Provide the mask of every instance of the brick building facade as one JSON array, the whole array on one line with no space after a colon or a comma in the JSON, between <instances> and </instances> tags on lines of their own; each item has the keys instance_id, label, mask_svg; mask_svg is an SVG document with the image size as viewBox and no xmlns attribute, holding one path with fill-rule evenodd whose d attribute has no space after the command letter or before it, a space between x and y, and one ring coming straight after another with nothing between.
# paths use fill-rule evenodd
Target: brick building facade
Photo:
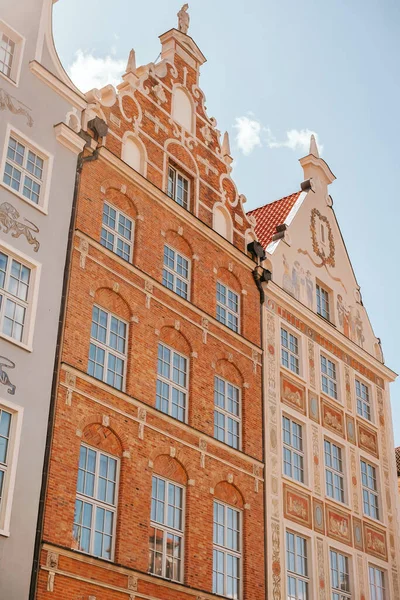
<instances>
[{"instance_id":1,"label":"brick building facade","mask_svg":"<svg viewBox=\"0 0 400 600\"><path fill-rule=\"evenodd\" d=\"M111 86L86 93L88 138L81 169L57 395L36 598L124 600L159 598L177 600L220 597L264 599L264 526L263 453L260 318L260 297L252 275L255 265L246 248L255 238L253 224L243 211L243 200L231 178L231 159L227 134L221 144L216 122L205 113L203 93L198 86L199 70L205 58L188 34L182 10L179 30L174 29L161 36L161 61L137 68L133 50L118 91Z\"/></svg>"}]
</instances>

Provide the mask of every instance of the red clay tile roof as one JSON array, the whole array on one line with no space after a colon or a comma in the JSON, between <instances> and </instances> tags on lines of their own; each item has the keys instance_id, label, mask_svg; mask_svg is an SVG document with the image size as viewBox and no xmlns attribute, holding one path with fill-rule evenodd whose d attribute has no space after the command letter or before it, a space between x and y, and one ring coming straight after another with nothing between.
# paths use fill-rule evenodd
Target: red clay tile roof
<instances>
[{"instance_id":1,"label":"red clay tile roof","mask_svg":"<svg viewBox=\"0 0 400 600\"><path fill-rule=\"evenodd\" d=\"M277 226L283 224L298 198L301 192L300 191L283 198L255 209L247 213L256 219L255 231L259 241L265 249L270 242L271 242Z\"/></svg>"}]
</instances>

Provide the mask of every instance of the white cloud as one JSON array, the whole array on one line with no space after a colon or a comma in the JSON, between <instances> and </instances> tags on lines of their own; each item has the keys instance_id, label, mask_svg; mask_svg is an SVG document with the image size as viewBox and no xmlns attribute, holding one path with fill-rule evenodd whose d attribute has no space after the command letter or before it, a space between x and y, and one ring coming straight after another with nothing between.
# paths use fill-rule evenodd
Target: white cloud
<instances>
[{"instance_id":1,"label":"white cloud","mask_svg":"<svg viewBox=\"0 0 400 600\"><path fill-rule=\"evenodd\" d=\"M299 150L307 155L309 151L311 135L314 135L317 143L320 155L321 153L322 155L323 147L319 142L319 137L316 132L308 129L296 130L298 129L293 129L286 132L287 140L280 142L276 141L276 139L268 129L268 146L271 148L275 148L286 147L293 150Z\"/></svg>"},{"instance_id":2,"label":"white cloud","mask_svg":"<svg viewBox=\"0 0 400 600\"><path fill-rule=\"evenodd\" d=\"M260 122L257 121L246 116L236 117L234 127L237 131L236 140L239 148L245 155L249 155L253 151L256 146L261 146L261 138L260 136L262 127Z\"/></svg>"},{"instance_id":3,"label":"white cloud","mask_svg":"<svg viewBox=\"0 0 400 600\"><path fill-rule=\"evenodd\" d=\"M126 67L126 61L122 60L118 60L109 55L103 58L96 57L89 52L85 53L79 49L76 53L74 62L68 67L68 74L77 87L84 92L86 92L94 88L101 88L108 84L118 85L121 81L121 77Z\"/></svg>"}]
</instances>

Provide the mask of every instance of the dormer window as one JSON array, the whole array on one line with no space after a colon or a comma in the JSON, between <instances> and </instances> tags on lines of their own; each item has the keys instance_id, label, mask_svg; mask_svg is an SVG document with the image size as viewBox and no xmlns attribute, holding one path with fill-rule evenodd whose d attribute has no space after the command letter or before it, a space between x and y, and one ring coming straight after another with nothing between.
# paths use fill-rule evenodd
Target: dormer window
<instances>
[{"instance_id":1,"label":"dormer window","mask_svg":"<svg viewBox=\"0 0 400 600\"><path fill-rule=\"evenodd\" d=\"M168 186L167 190L168 196L174 200L180 205L187 210L189 210L189 204L190 182L183 174L173 167L169 166L168 173Z\"/></svg>"}]
</instances>

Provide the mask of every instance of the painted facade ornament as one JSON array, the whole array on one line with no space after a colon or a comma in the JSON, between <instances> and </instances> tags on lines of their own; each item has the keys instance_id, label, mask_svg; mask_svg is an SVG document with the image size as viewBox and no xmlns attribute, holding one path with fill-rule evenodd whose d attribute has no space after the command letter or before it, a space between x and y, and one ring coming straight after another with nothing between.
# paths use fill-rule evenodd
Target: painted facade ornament
<instances>
[{"instance_id":1,"label":"painted facade ornament","mask_svg":"<svg viewBox=\"0 0 400 600\"><path fill-rule=\"evenodd\" d=\"M352 412L352 396L351 391L350 372L349 368L346 364L344 367L345 378L345 382L346 400L347 409Z\"/></svg>"},{"instance_id":2,"label":"painted facade ornament","mask_svg":"<svg viewBox=\"0 0 400 600\"><path fill-rule=\"evenodd\" d=\"M310 383L311 387L316 388L316 380L315 363L314 348L314 344L313 342L310 338L308 341L308 351L309 367Z\"/></svg>"},{"instance_id":3,"label":"painted facade ornament","mask_svg":"<svg viewBox=\"0 0 400 600\"><path fill-rule=\"evenodd\" d=\"M188 11L189 6L187 3L182 6L181 10L177 13L178 19L178 30L183 33L187 34L189 27L190 21L190 17L187 11Z\"/></svg>"},{"instance_id":4,"label":"painted facade ornament","mask_svg":"<svg viewBox=\"0 0 400 600\"><path fill-rule=\"evenodd\" d=\"M304 303L308 308L313 309L314 299L314 280L311 272L305 269L297 259L291 268L284 254L283 256L283 265L284 269L282 285L283 289L300 301Z\"/></svg>"},{"instance_id":5,"label":"painted facade ornament","mask_svg":"<svg viewBox=\"0 0 400 600\"><path fill-rule=\"evenodd\" d=\"M316 254L321 261L321 266L326 265L333 267L335 267L335 247L332 229L327 217L321 214L317 208L313 208L311 212L311 219L310 228L312 239L313 252ZM317 231L317 219L320 226L322 225L324 229L326 228L328 239L329 250L327 256L326 254Z\"/></svg>"},{"instance_id":6,"label":"painted facade ornament","mask_svg":"<svg viewBox=\"0 0 400 600\"><path fill-rule=\"evenodd\" d=\"M280 550L280 525L278 521L273 520L272 523L272 600L281 600L281 573Z\"/></svg>"},{"instance_id":7,"label":"painted facade ornament","mask_svg":"<svg viewBox=\"0 0 400 600\"><path fill-rule=\"evenodd\" d=\"M4 385L8 388L7 391L10 395L14 395L16 390L16 386L11 383L9 376L4 369L15 369L15 363L6 357L0 355L0 384Z\"/></svg>"},{"instance_id":8,"label":"painted facade ornament","mask_svg":"<svg viewBox=\"0 0 400 600\"><path fill-rule=\"evenodd\" d=\"M326 510L327 535L332 538L351 546L352 544L352 539L351 520L350 515L335 508L327 505Z\"/></svg>"},{"instance_id":9,"label":"painted facade ornament","mask_svg":"<svg viewBox=\"0 0 400 600\"><path fill-rule=\"evenodd\" d=\"M318 575L319 600L326 600L326 590L325 581L326 577L324 561L324 548L323 539L317 538Z\"/></svg>"},{"instance_id":10,"label":"painted facade ornament","mask_svg":"<svg viewBox=\"0 0 400 600\"><path fill-rule=\"evenodd\" d=\"M337 294L337 310L339 326L344 335L356 343L362 348L365 340L363 329L363 322L361 316L359 307L347 306L341 294Z\"/></svg>"},{"instance_id":11,"label":"painted facade ornament","mask_svg":"<svg viewBox=\"0 0 400 600\"><path fill-rule=\"evenodd\" d=\"M32 127L34 123L33 119L30 113L30 109L25 105L17 99L4 90L5 89L0 88L0 111L7 110L14 114L19 115L25 116L27 120L27 126Z\"/></svg>"},{"instance_id":12,"label":"painted facade ornament","mask_svg":"<svg viewBox=\"0 0 400 600\"><path fill-rule=\"evenodd\" d=\"M298 410L304 414L306 414L306 405L305 388L292 381L285 377L281 376L281 401L290 406Z\"/></svg>"},{"instance_id":13,"label":"painted facade ornament","mask_svg":"<svg viewBox=\"0 0 400 600\"><path fill-rule=\"evenodd\" d=\"M352 448L350 448L350 461L352 481L352 489L353 509L356 514L359 514L359 506L358 485L357 474L356 459L355 450Z\"/></svg>"},{"instance_id":14,"label":"painted facade ornament","mask_svg":"<svg viewBox=\"0 0 400 600\"><path fill-rule=\"evenodd\" d=\"M153 85L152 91L159 105L163 104L167 102L167 97L164 88L161 83L159 83L154 86Z\"/></svg>"},{"instance_id":15,"label":"painted facade ornament","mask_svg":"<svg viewBox=\"0 0 400 600\"><path fill-rule=\"evenodd\" d=\"M314 479L314 490L316 495L321 496L321 478L319 460L320 462L319 453L319 442L318 429L316 426L312 426L312 441L313 457Z\"/></svg>"},{"instance_id":16,"label":"painted facade ornament","mask_svg":"<svg viewBox=\"0 0 400 600\"><path fill-rule=\"evenodd\" d=\"M365 600L366 596L365 593L364 572L363 557L360 555L357 556L358 574L358 580L359 584L360 598Z\"/></svg>"},{"instance_id":17,"label":"painted facade ornament","mask_svg":"<svg viewBox=\"0 0 400 600\"><path fill-rule=\"evenodd\" d=\"M207 125L209 124L205 124L200 130L202 134L206 145L208 146L212 143L213 139L212 133L210 127Z\"/></svg>"},{"instance_id":18,"label":"painted facade ornament","mask_svg":"<svg viewBox=\"0 0 400 600\"><path fill-rule=\"evenodd\" d=\"M39 250L40 244L33 234L39 233L39 228L33 223L25 218L23 219L30 225L27 225L19 221L20 214L9 202L5 202L0 205L0 227L2 226L6 234L10 232L13 238L18 238L22 235L25 236L29 244L34 246L35 253Z\"/></svg>"}]
</instances>

